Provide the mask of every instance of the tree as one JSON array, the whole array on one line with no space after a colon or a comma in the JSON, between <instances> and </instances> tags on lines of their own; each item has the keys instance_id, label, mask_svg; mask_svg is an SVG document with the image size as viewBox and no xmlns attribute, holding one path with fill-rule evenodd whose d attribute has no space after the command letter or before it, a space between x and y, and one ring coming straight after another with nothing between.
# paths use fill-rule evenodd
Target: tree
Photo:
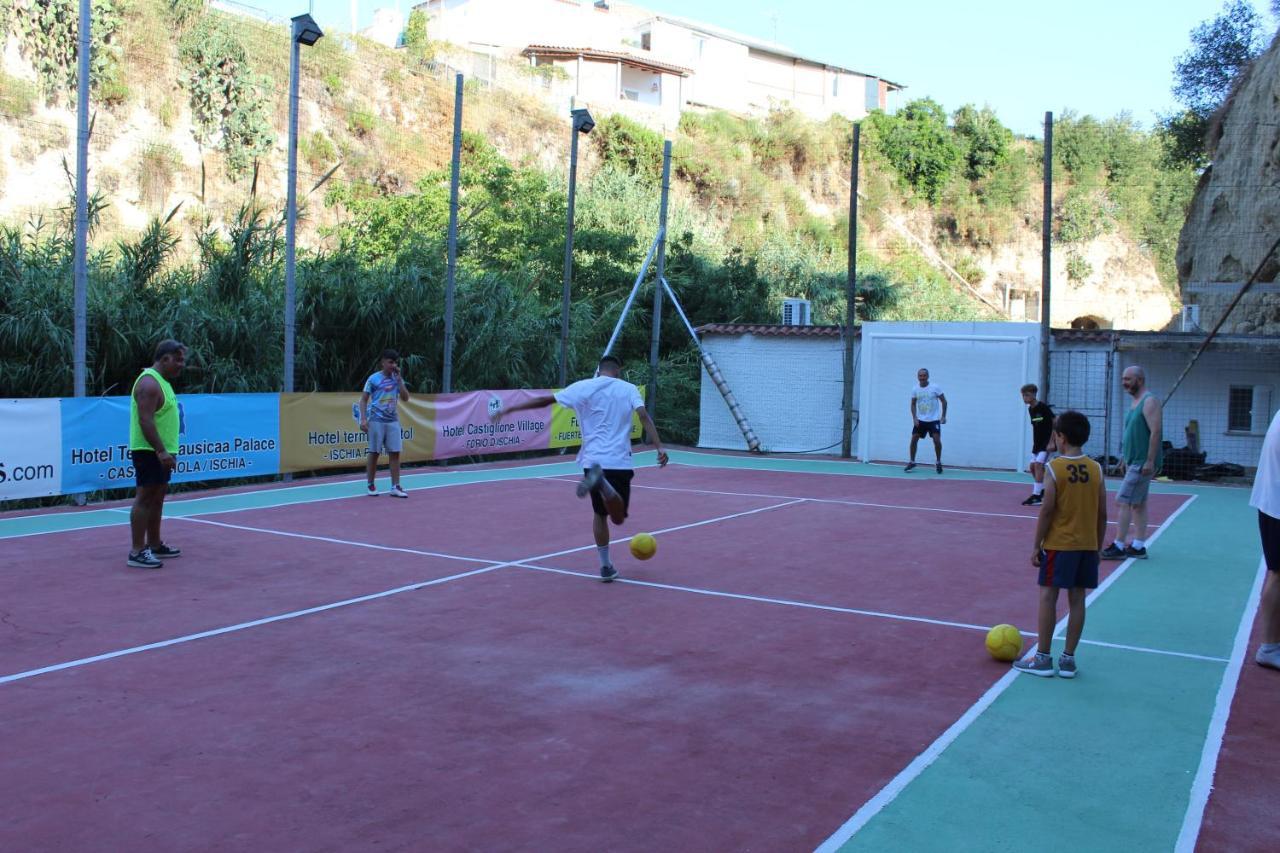
<instances>
[{"instance_id":1,"label":"tree","mask_svg":"<svg viewBox=\"0 0 1280 853\"><path fill-rule=\"evenodd\" d=\"M414 59L423 60L430 59L430 53L427 29L427 15L422 9L415 9L410 13L404 32L404 47Z\"/></svg>"},{"instance_id":2,"label":"tree","mask_svg":"<svg viewBox=\"0 0 1280 853\"><path fill-rule=\"evenodd\" d=\"M965 148L965 175L971 181L979 180L990 174L1005 157L1013 136L1011 131L1003 126L992 110L984 106L980 111L972 105L965 105L953 114L953 129Z\"/></svg>"},{"instance_id":3,"label":"tree","mask_svg":"<svg viewBox=\"0 0 1280 853\"><path fill-rule=\"evenodd\" d=\"M948 180L960 165L963 152L946 123L946 113L941 105L929 98L911 101L898 113L891 116L877 111L868 116L874 145L895 169L904 182L931 202L936 202Z\"/></svg>"},{"instance_id":4,"label":"tree","mask_svg":"<svg viewBox=\"0 0 1280 853\"><path fill-rule=\"evenodd\" d=\"M1187 109L1182 113L1160 119L1166 134L1166 149L1171 162L1200 166L1205 163L1204 140L1210 116L1225 102L1237 77L1264 50L1264 37L1262 21L1252 5L1244 0L1227 0L1218 16L1201 24L1191 32L1191 48L1175 62L1173 94ZM1280 4L1277 0L1272 0L1273 12Z\"/></svg>"}]
</instances>

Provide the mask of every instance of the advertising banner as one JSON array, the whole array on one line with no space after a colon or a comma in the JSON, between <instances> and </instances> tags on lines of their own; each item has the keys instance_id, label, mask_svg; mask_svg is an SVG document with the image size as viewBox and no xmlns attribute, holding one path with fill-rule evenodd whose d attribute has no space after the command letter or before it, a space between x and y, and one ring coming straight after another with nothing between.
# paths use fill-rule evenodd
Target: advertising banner
<instances>
[{"instance_id":1,"label":"advertising banner","mask_svg":"<svg viewBox=\"0 0 1280 853\"><path fill-rule=\"evenodd\" d=\"M0 500L39 497L60 494L62 484L61 463L61 428L60 401L56 399L0 399Z\"/></svg>"},{"instance_id":2,"label":"advertising banner","mask_svg":"<svg viewBox=\"0 0 1280 853\"><path fill-rule=\"evenodd\" d=\"M368 451L368 437L359 427L359 393L298 393L278 395L281 450L281 470L287 472L361 466L365 464ZM403 441L401 461L426 461L433 458L435 436L431 424L430 397L416 396L397 405Z\"/></svg>"},{"instance_id":3,"label":"advertising banner","mask_svg":"<svg viewBox=\"0 0 1280 853\"><path fill-rule=\"evenodd\" d=\"M279 473L278 403L276 394L232 394L228 395L178 395L180 418L180 442L173 482L199 481ZM134 473L129 454L129 397L63 398L62 402L62 492L68 494L110 488L127 488L134 485Z\"/></svg>"},{"instance_id":4,"label":"advertising banner","mask_svg":"<svg viewBox=\"0 0 1280 853\"><path fill-rule=\"evenodd\" d=\"M493 420L492 414L500 405L503 410L549 391L486 391L432 396L436 431L436 458L449 458L461 456L547 449L552 406L522 411Z\"/></svg>"}]
</instances>

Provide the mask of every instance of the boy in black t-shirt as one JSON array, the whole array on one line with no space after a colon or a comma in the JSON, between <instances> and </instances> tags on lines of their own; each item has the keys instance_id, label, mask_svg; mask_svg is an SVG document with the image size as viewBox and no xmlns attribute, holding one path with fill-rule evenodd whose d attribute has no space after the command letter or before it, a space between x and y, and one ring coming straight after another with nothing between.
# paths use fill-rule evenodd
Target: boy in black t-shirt
<instances>
[{"instance_id":1,"label":"boy in black t-shirt","mask_svg":"<svg viewBox=\"0 0 1280 853\"><path fill-rule=\"evenodd\" d=\"M1034 480L1032 494L1021 503L1026 506L1041 504L1043 497L1045 468L1048 458L1048 454L1054 450L1052 430L1054 419L1053 410L1045 403L1037 400L1038 388L1035 384L1027 384L1021 387L1022 399L1027 406L1033 432L1033 445L1029 462L1029 468Z\"/></svg>"}]
</instances>

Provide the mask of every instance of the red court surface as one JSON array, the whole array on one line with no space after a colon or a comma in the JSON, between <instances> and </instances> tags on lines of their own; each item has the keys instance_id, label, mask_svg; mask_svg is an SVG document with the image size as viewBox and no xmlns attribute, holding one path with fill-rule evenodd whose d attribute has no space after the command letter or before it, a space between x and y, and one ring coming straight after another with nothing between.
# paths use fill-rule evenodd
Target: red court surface
<instances>
[{"instance_id":1,"label":"red court surface","mask_svg":"<svg viewBox=\"0 0 1280 853\"><path fill-rule=\"evenodd\" d=\"M628 583L599 584L587 509L563 479L512 480L415 491L410 501L343 499L166 521L166 536L185 551L158 573L124 569L125 526L6 540L15 567L0 576L9 641L0 647L0 676L171 640L178 642L0 684L0 738L6 746L0 850L797 850L814 848L965 712L1008 668L980 654L917 654L982 641L977 629L940 623L1033 625L1036 599L1028 551L1034 520L1023 485L671 468L637 473L630 532L658 532L658 557L640 563L615 544L614 558ZM443 578L441 583L303 615L295 612ZM1154 495L1153 522L1167 517L1184 498Z\"/></svg>"},{"instance_id":2,"label":"red court surface","mask_svg":"<svg viewBox=\"0 0 1280 853\"><path fill-rule=\"evenodd\" d=\"M1202 851L1273 851L1280 847L1280 812L1277 808L1275 787L1280 773L1280 672L1260 667L1252 659L1261 640L1260 625L1255 623L1233 702L1214 778L1214 787L1207 806L1197 848Z\"/></svg>"}]
</instances>

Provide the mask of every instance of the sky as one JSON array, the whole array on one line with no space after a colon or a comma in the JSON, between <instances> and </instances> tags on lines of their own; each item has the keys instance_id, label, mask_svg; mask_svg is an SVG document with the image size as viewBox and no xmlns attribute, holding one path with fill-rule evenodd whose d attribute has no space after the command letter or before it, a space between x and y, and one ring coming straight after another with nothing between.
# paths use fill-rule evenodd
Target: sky
<instances>
[{"instance_id":1,"label":"sky","mask_svg":"<svg viewBox=\"0 0 1280 853\"><path fill-rule=\"evenodd\" d=\"M1159 116L1178 109L1171 93L1174 61L1190 48L1190 31L1222 10L1223 0L991 0L966 3L953 0L634 0L634 5L711 24L757 38L778 42L806 57L881 77L907 87L896 96L898 106L918 97L931 97L951 112L963 105L990 106L1004 124L1020 134L1041 136L1045 111L1059 114L1066 109L1104 119L1126 112L1146 128ZM312 12L322 25L349 31L352 0L287 0L278 4ZM367 25L376 7L396 8L396 0L359 0L360 27ZM1252 0L1271 33L1275 31L1266 0ZM399 7L406 16L413 3L399 0Z\"/></svg>"}]
</instances>

